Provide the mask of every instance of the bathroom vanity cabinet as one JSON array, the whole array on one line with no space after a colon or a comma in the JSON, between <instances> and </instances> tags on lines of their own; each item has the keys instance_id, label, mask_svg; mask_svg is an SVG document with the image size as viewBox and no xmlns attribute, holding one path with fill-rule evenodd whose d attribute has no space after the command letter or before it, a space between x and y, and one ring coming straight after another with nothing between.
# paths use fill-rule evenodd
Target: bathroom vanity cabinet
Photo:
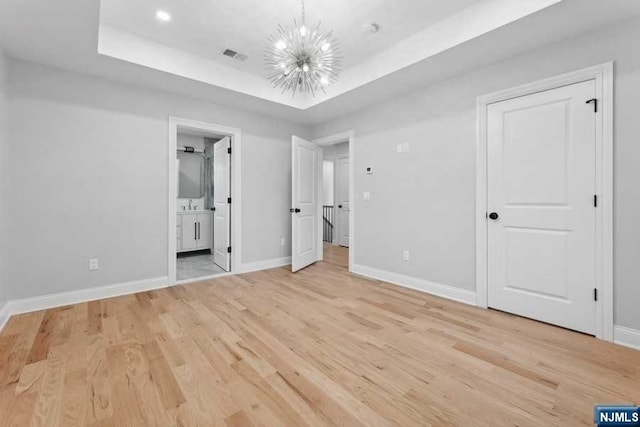
<instances>
[{"instance_id":1,"label":"bathroom vanity cabinet","mask_svg":"<svg viewBox=\"0 0 640 427\"><path fill-rule=\"evenodd\" d=\"M178 212L177 217L177 252L183 252L199 250L211 249L213 240L213 218L212 211L186 211Z\"/></svg>"}]
</instances>

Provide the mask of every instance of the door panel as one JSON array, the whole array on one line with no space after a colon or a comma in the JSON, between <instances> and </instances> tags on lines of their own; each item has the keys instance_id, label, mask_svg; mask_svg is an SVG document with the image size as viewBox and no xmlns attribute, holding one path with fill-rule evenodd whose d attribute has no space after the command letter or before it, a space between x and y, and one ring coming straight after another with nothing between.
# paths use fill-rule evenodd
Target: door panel
<instances>
[{"instance_id":1,"label":"door panel","mask_svg":"<svg viewBox=\"0 0 640 427\"><path fill-rule=\"evenodd\" d=\"M197 214L181 214L181 237L182 245L181 249L184 250L196 249L198 244L197 235Z\"/></svg>"},{"instance_id":2,"label":"door panel","mask_svg":"<svg viewBox=\"0 0 640 427\"><path fill-rule=\"evenodd\" d=\"M228 152L231 146L230 137L226 137L214 144L214 165L213 169L214 183L214 198L213 243L214 262L225 271L230 271L231 267L230 262L230 254L227 249L231 246L230 233L230 216L231 205L228 200L231 192L230 188L231 166L231 154Z\"/></svg>"},{"instance_id":3,"label":"door panel","mask_svg":"<svg viewBox=\"0 0 640 427\"><path fill-rule=\"evenodd\" d=\"M491 307L587 333L595 334L595 304L593 300L595 245L595 211L593 205L593 195L595 191L595 116L592 105L584 103L595 96L595 81L589 81L488 105L488 209L500 216L494 220L489 219L488 236L488 302Z\"/></svg>"},{"instance_id":4,"label":"door panel","mask_svg":"<svg viewBox=\"0 0 640 427\"><path fill-rule=\"evenodd\" d=\"M212 214L198 214L199 232L199 236L198 247L202 249L206 249L211 248L213 236L212 223Z\"/></svg>"},{"instance_id":5,"label":"door panel","mask_svg":"<svg viewBox=\"0 0 640 427\"><path fill-rule=\"evenodd\" d=\"M317 261L318 257L317 241L318 207L317 177L318 167L318 148L313 144L293 135L292 140L292 199L294 211L292 215L292 271L297 271Z\"/></svg>"},{"instance_id":6,"label":"door panel","mask_svg":"<svg viewBox=\"0 0 640 427\"><path fill-rule=\"evenodd\" d=\"M350 211L349 188L349 157L338 158L338 186L337 184L338 194L338 244L345 247L349 247L349 221Z\"/></svg>"}]
</instances>

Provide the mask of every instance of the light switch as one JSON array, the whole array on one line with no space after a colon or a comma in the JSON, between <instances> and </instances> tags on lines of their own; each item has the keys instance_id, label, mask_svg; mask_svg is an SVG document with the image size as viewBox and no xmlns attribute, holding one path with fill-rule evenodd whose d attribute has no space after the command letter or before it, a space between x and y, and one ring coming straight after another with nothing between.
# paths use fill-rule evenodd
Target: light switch
<instances>
[{"instance_id":1,"label":"light switch","mask_svg":"<svg viewBox=\"0 0 640 427\"><path fill-rule=\"evenodd\" d=\"M406 141L403 145L403 152L409 153L408 152L410 151L410 144L407 142Z\"/></svg>"},{"instance_id":2,"label":"light switch","mask_svg":"<svg viewBox=\"0 0 640 427\"><path fill-rule=\"evenodd\" d=\"M366 200L370 200L371 194L370 196L370 192L363 192L363 199Z\"/></svg>"},{"instance_id":3,"label":"light switch","mask_svg":"<svg viewBox=\"0 0 640 427\"><path fill-rule=\"evenodd\" d=\"M403 144L398 144L397 147L397 151L398 153L402 153L403 151Z\"/></svg>"}]
</instances>

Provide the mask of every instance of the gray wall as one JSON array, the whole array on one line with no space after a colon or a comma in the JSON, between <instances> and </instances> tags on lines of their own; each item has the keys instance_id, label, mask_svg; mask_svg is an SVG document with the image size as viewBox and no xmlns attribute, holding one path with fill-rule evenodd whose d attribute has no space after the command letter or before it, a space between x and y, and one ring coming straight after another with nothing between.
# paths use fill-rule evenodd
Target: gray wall
<instances>
[{"instance_id":1,"label":"gray wall","mask_svg":"<svg viewBox=\"0 0 640 427\"><path fill-rule=\"evenodd\" d=\"M313 128L313 136L317 138L355 129L356 263L470 290L475 289L474 214L475 192L475 101L477 96L558 74L609 61L615 59L615 113L614 266L615 324L640 329L640 203L640 126L638 101L640 97L640 57L636 44L640 37L640 21L635 20L546 47L473 72ZM410 153L396 153L396 145L401 142L410 142ZM401 261L404 248L411 250L411 262ZM364 167L374 165L374 176L364 175ZM371 202L362 201L362 191L371 191Z\"/></svg>"},{"instance_id":2,"label":"gray wall","mask_svg":"<svg viewBox=\"0 0 640 427\"><path fill-rule=\"evenodd\" d=\"M8 169L9 163L8 158L9 154L8 133L8 64L2 50L0 48L0 237L0 309L7 300L8 276L7 268L9 264L7 259L9 243L9 239L6 238L8 231L9 224L8 213L9 206L8 202L9 176Z\"/></svg>"},{"instance_id":3,"label":"gray wall","mask_svg":"<svg viewBox=\"0 0 640 427\"><path fill-rule=\"evenodd\" d=\"M243 134L243 172L242 262L246 263L282 257L290 255L290 147L291 133L308 137L309 128L292 123L264 117L179 96L59 70L49 67L18 61L10 61L10 140L13 160L10 172L14 183L7 199L12 208L10 216L10 299L21 298L163 276L167 276L167 163L168 119L170 115L242 128ZM98 257L101 263L100 272L88 272L89 257ZM280 237L285 237L288 246L280 247Z\"/></svg>"}]
</instances>

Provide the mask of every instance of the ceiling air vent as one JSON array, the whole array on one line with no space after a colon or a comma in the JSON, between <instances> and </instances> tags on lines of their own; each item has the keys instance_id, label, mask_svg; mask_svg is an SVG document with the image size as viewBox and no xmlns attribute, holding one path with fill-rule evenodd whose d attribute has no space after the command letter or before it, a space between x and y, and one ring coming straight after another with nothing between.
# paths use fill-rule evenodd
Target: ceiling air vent
<instances>
[{"instance_id":1,"label":"ceiling air vent","mask_svg":"<svg viewBox=\"0 0 640 427\"><path fill-rule=\"evenodd\" d=\"M226 49L221 53L225 56L227 56L233 58L238 54L236 51L230 49Z\"/></svg>"},{"instance_id":2,"label":"ceiling air vent","mask_svg":"<svg viewBox=\"0 0 640 427\"><path fill-rule=\"evenodd\" d=\"M247 55L243 54L231 49L226 48L222 51L222 55L242 62L246 60L248 57Z\"/></svg>"}]
</instances>

